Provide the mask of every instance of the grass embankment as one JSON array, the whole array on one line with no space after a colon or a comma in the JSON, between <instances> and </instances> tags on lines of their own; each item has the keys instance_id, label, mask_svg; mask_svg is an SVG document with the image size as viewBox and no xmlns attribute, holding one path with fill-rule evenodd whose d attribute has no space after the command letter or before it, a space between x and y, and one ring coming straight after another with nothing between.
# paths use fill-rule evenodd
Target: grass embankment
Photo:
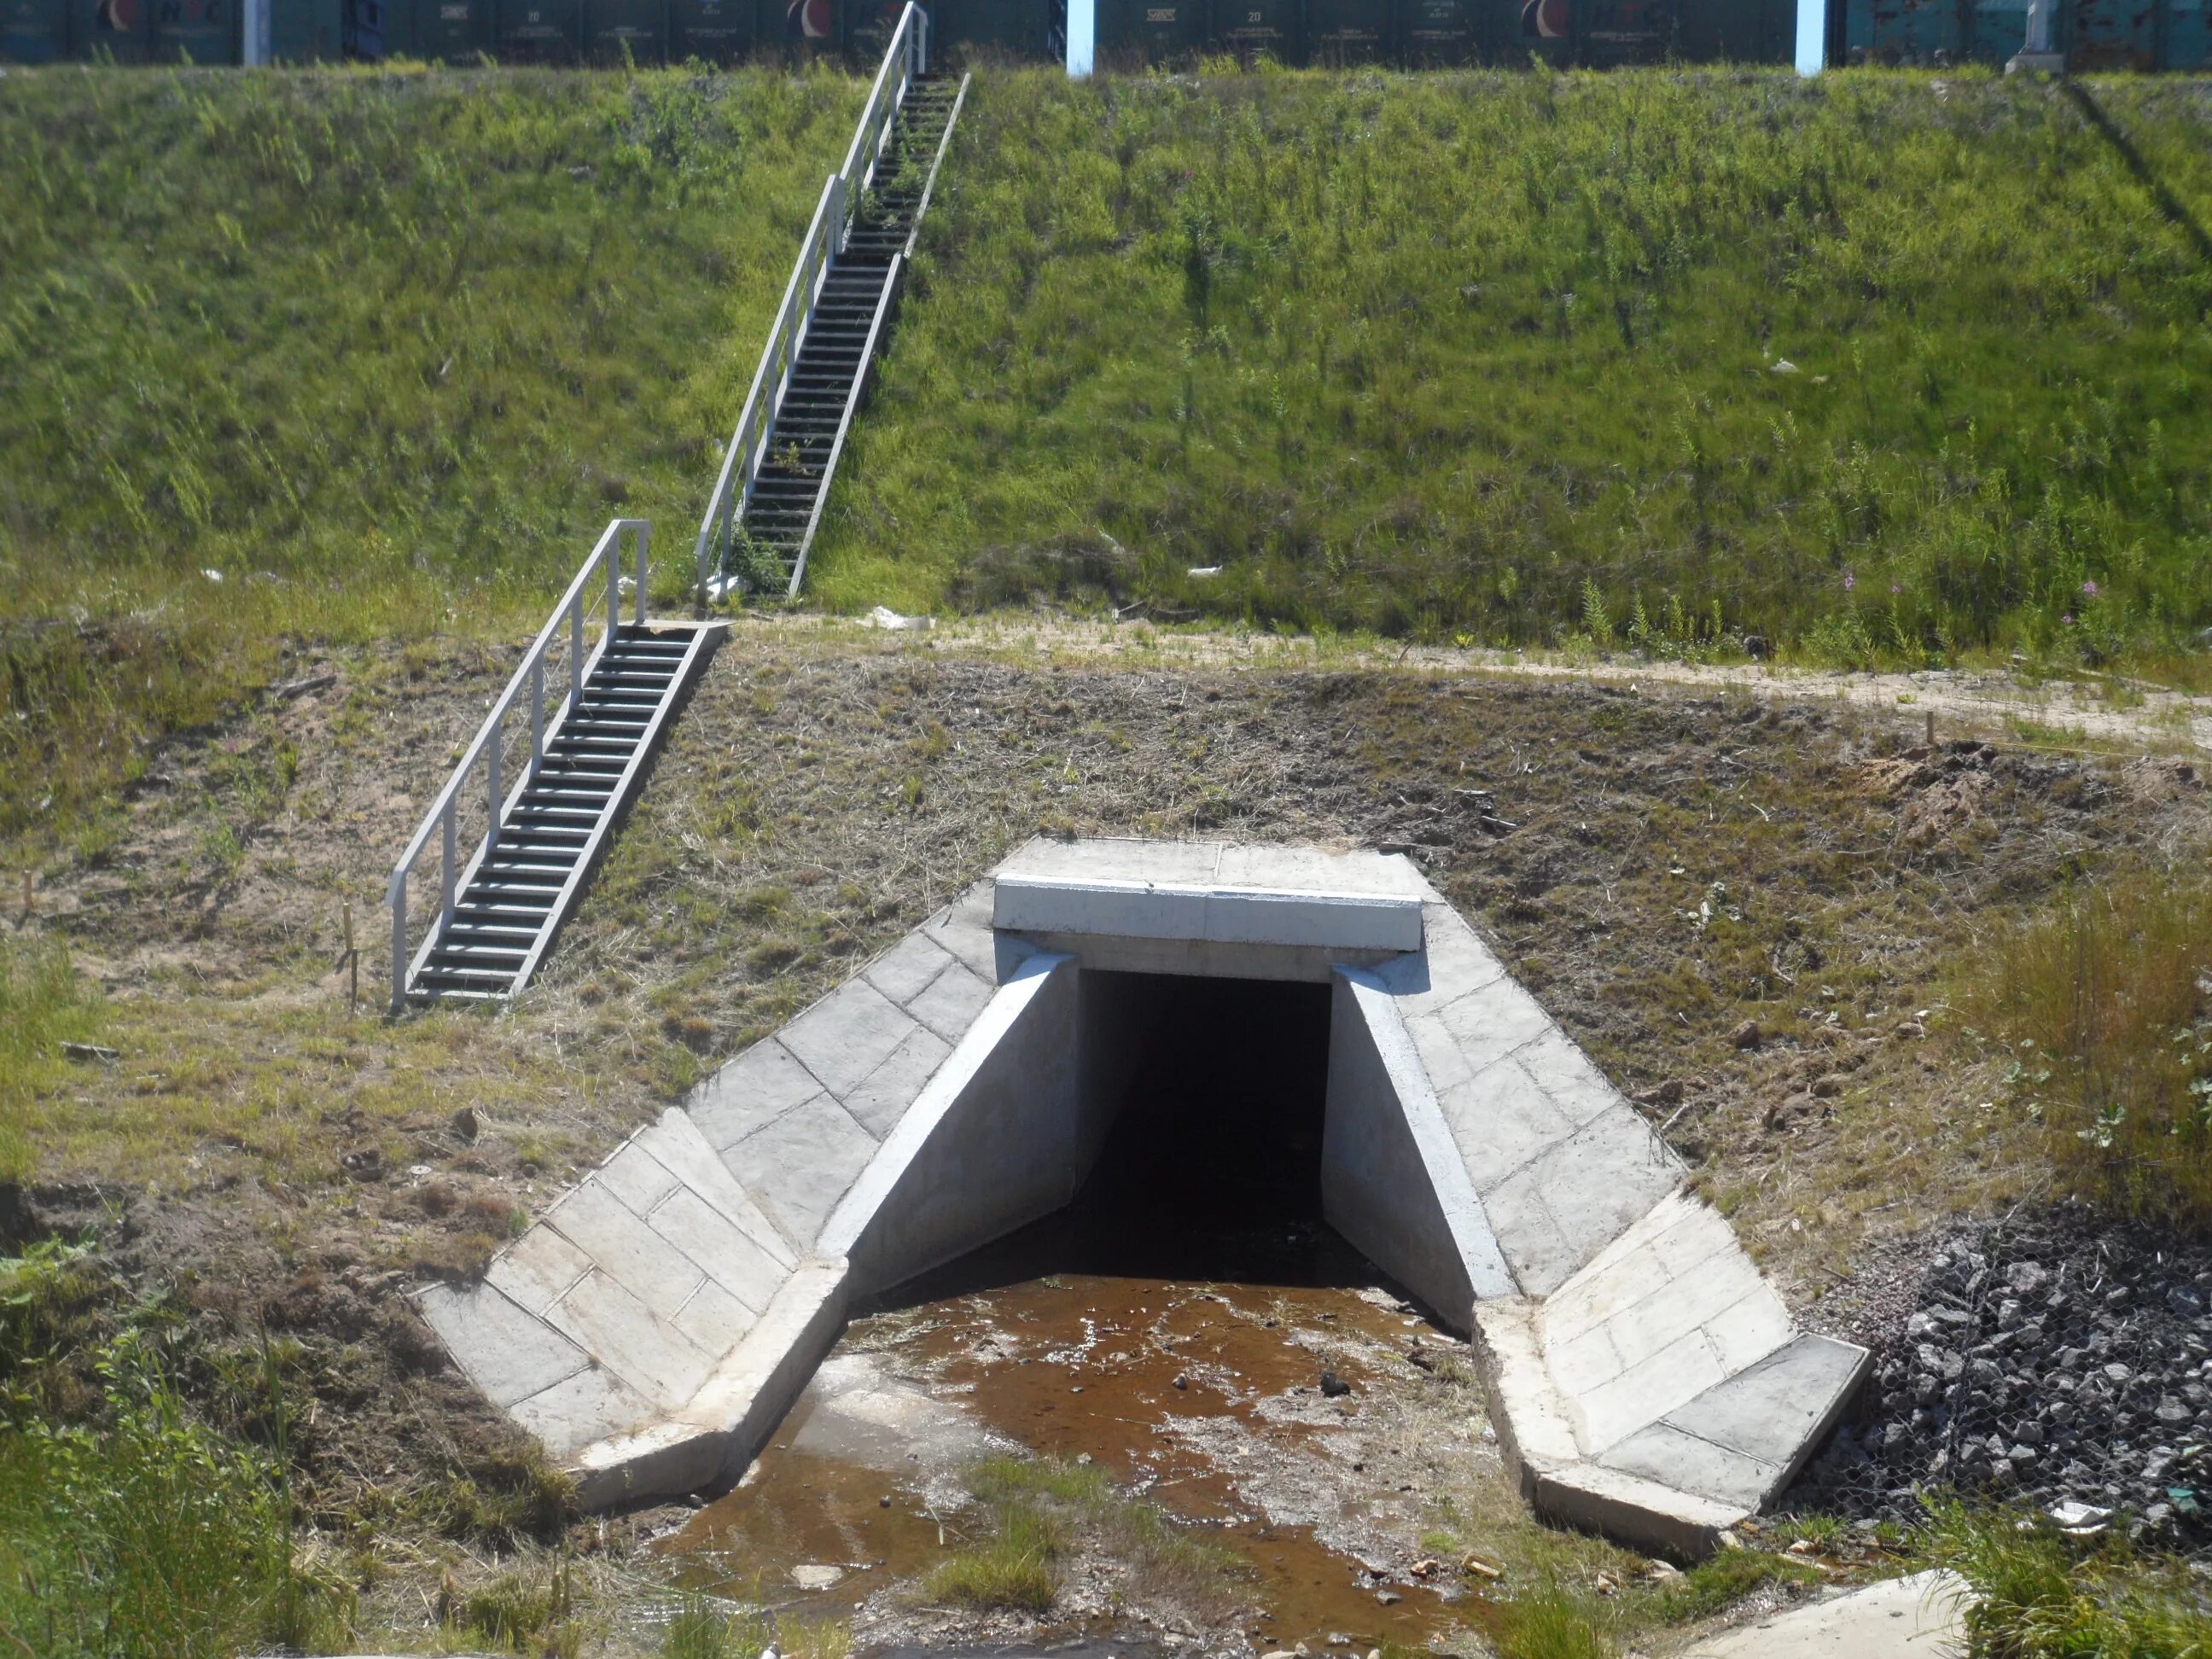
<instances>
[{"instance_id":1,"label":"grass embankment","mask_svg":"<svg viewBox=\"0 0 2212 1659\"><path fill-rule=\"evenodd\" d=\"M994 75L971 97L902 331L849 456L813 573L826 603L921 610L1048 595L1140 596L1161 611L1528 643L1583 636L1688 655L1753 632L1815 660L1914 662L2017 647L2053 664L2162 659L2212 617L2212 408L2200 394L2212 369L2212 266L2065 95L1989 76L1652 71L1590 76L1280 76L1177 81ZM2098 85L2118 124L2185 198L2203 196L2212 106L2201 82Z\"/></svg>"},{"instance_id":2,"label":"grass embankment","mask_svg":"<svg viewBox=\"0 0 2212 1659\"><path fill-rule=\"evenodd\" d=\"M356 641L461 627L526 631L611 515L651 516L664 569L679 563L821 184L847 143L861 89L842 76L423 72L171 72L101 76L74 68L11 73L0 97L0 833L67 824L80 803L143 766L143 736L207 720L242 688L275 676L285 635Z\"/></svg>"}]
</instances>

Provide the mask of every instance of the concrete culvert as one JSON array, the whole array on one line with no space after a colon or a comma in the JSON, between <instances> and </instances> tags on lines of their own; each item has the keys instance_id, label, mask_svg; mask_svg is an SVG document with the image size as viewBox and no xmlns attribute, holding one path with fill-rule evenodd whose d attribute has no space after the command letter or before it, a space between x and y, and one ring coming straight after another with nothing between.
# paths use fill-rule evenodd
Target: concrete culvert
<instances>
[{"instance_id":1,"label":"concrete culvert","mask_svg":"<svg viewBox=\"0 0 2212 1659\"><path fill-rule=\"evenodd\" d=\"M1684 1189L1685 1172L1645 1121L1403 856L1192 842L1039 841L785 1028L732 1060L562 1199L471 1289L424 1291L422 1310L472 1380L578 1474L586 1503L604 1505L694 1489L735 1474L765 1440L858 1304L947 1271L989 1272L989 1246L1176 1274L1314 1284L1377 1267L1475 1346L1503 1449L1540 1511L1650 1547L1692 1556L1776 1495L1840 1413L1865 1370L1863 1349L1799 1332L1721 1215Z\"/></svg>"}]
</instances>

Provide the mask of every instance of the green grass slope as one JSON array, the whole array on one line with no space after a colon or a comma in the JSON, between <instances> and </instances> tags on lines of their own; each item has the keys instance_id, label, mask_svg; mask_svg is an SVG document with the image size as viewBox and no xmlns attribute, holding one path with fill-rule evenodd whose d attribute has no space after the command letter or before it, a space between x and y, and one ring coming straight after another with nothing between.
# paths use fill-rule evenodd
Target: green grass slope
<instances>
[{"instance_id":1,"label":"green grass slope","mask_svg":"<svg viewBox=\"0 0 2212 1659\"><path fill-rule=\"evenodd\" d=\"M1620 635L1680 654L1748 630L1834 662L2024 649L2052 662L2156 659L2212 618L2212 263L2062 89L1987 76L1650 70L1603 75L1103 79L1077 86L1048 72L990 76L972 96L902 331L812 566L821 597L839 606L983 605L1035 592L1143 595L1158 610L1525 642ZM2097 82L2094 95L2182 204L2211 201L2212 82Z\"/></svg>"},{"instance_id":2,"label":"green grass slope","mask_svg":"<svg viewBox=\"0 0 2212 1659\"><path fill-rule=\"evenodd\" d=\"M286 630L340 636L535 620L611 514L651 516L665 569L688 560L697 516L823 179L842 156L863 88L842 76L424 72L91 72L73 67L0 80L0 830L15 831L130 769L137 734L196 720L270 666Z\"/></svg>"}]
</instances>

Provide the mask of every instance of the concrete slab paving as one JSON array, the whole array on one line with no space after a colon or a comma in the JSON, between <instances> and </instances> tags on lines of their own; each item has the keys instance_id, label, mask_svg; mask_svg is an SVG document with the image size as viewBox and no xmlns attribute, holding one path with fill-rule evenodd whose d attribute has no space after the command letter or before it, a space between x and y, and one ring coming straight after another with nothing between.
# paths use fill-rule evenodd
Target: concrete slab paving
<instances>
[{"instance_id":1,"label":"concrete slab paving","mask_svg":"<svg viewBox=\"0 0 2212 1659\"><path fill-rule=\"evenodd\" d=\"M1501 1439L1524 1492L1544 1514L1688 1556L1771 1496L1830 1425L1865 1370L1863 1351L1800 1334L1722 1217L1682 1189L1683 1171L1646 1121L1402 856L1176 842L1036 842L639 1133L495 1261L483 1286L424 1291L422 1309L470 1377L577 1470L591 1504L684 1491L750 1456L834 1339L850 1295L882 1289L1065 1203L1100 1144L1102 1082L1118 1065L1113 973L1135 971L1334 981L1322 1182L1329 1220L1476 1345Z\"/></svg>"},{"instance_id":2,"label":"concrete slab paving","mask_svg":"<svg viewBox=\"0 0 2212 1659\"><path fill-rule=\"evenodd\" d=\"M1966 1652L1964 1583L1948 1572L1929 1571L1889 1580L1789 1609L1699 1643L1679 1656L1677 1659L1958 1659Z\"/></svg>"}]
</instances>

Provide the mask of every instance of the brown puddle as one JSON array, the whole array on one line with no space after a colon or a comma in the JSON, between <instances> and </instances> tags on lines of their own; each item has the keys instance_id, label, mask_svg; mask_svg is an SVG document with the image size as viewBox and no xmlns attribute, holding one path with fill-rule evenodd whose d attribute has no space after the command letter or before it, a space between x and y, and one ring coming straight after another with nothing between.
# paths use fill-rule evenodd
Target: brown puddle
<instances>
[{"instance_id":1,"label":"brown puddle","mask_svg":"<svg viewBox=\"0 0 2212 1659\"><path fill-rule=\"evenodd\" d=\"M858 1320L842 1344L937 1407L953 1407L992 1442L966 1439L924 1407L918 1451L869 1448L866 1460L810 1449L846 1445L892 1413L863 1385L859 1423L825 1424L856 1391L809 1389L742 1486L702 1510L669 1545L711 1565L706 1576L732 1592L818 1614L851 1611L896 1582L921 1578L963 1542L975 1521L957 1507L961 1469L997 1449L1096 1461L1121 1484L1243 1556L1254 1574L1242 1597L1261 1610L1239 1627L1269 1648L1346 1638L1362 1651L1387 1641L1425 1647L1439 1627L1458 1622L1447 1601L1379 1552L1332 1547L1321 1534L1361 1535L1370 1504L1390 1508L1396 1493L1361 1494L1356 1443L1382 1350L1406 1348L1408 1320L1347 1290L1212 1285L1090 1276L1056 1276ZM836 1584L811 1595L792 1578L795 1568L825 1565L842 1570ZM1319 1387L1325 1366L1352 1389L1332 1400ZM1320 1511L1316 1524L1269 1520L1285 1509Z\"/></svg>"},{"instance_id":2,"label":"brown puddle","mask_svg":"<svg viewBox=\"0 0 2212 1659\"><path fill-rule=\"evenodd\" d=\"M1068 1210L919 1281L854 1322L741 1485L696 1516L666 1546L695 1558L702 1583L812 1617L854 1613L859 1647L957 1635L921 1617L922 1580L981 1527L963 1478L981 1459L1019 1454L1096 1462L1118 1483L1249 1564L1232 1597L1244 1610L1185 1629L1211 1646L1425 1647L1466 1619L1453 1562L1419 1576L1425 1499L1387 1474L1406 1429L1391 1393L1412 1376L1408 1346L1449 1342L1382 1287L1376 1271L1322 1222L1318 1158L1327 1041L1328 988L1163 981L1153 1040L1092 1176ZM1062 1635L1114 1626L1118 1598L1068 1594L1046 1622ZM1212 1036L1224 1030L1246 1039L1226 1054Z\"/></svg>"}]
</instances>

